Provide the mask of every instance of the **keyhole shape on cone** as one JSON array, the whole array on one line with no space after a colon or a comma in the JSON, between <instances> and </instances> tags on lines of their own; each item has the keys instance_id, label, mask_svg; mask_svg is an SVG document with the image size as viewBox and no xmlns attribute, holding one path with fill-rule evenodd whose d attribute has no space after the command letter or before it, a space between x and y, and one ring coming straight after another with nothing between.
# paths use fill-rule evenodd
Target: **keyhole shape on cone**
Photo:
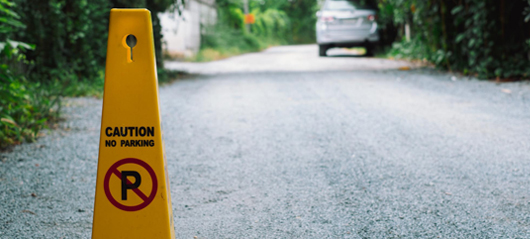
<instances>
[{"instance_id":1,"label":"keyhole shape on cone","mask_svg":"<svg viewBox=\"0 0 530 239\"><path fill-rule=\"evenodd\" d=\"M130 49L130 54L131 62L133 59L133 48L136 46L137 42L137 38L133 35L128 35L126 38L126 43L128 47L129 45Z\"/></svg>"}]
</instances>

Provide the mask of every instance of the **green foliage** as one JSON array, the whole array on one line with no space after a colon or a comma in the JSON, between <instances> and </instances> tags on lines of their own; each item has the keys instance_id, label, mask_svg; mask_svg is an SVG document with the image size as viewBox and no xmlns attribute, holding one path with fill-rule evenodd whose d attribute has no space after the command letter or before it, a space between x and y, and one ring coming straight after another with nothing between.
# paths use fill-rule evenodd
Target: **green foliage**
<instances>
[{"instance_id":1,"label":"green foliage","mask_svg":"<svg viewBox=\"0 0 530 239\"><path fill-rule=\"evenodd\" d=\"M290 28L290 20L286 13L280 10L274 9L268 9L263 12L259 9L255 9L251 12L255 15L255 24L251 24L251 32L258 37L262 39L266 39L271 42L276 42L279 44L285 44L290 42L291 33Z\"/></svg>"},{"instance_id":2,"label":"green foliage","mask_svg":"<svg viewBox=\"0 0 530 239\"><path fill-rule=\"evenodd\" d=\"M194 60L199 61L206 61L215 60L242 53L247 52L259 51L271 45L284 44L288 42L290 22L288 16L282 11L275 9L267 9L262 12L260 8L255 8L251 11L255 16L255 24L251 25L250 32L247 31L244 22L244 15L241 1L219 1L218 15L219 17L217 25L207 27L203 33L201 39L201 50Z\"/></svg>"},{"instance_id":3,"label":"green foliage","mask_svg":"<svg viewBox=\"0 0 530 239\"><path fill-rule=\"evenodd\" d=\"M217 0L218 12L218 24L205 30L202 35L201 49L196 59L198 61L205 61L218 59L246 52L259 51L271 45L276 45L292 43L301 43L314 42L314 32L316 5L316 0L280 1L266 0L268 1L249 0L249 10L255 17L255 23L250 25L250 31L247 31L244 23L243 0Z\"/></svg>"},{"instance_id":4,"label":"green foliage","mask_svg":"<svg viewBox=\"0 0 530 239\"><path fill-rule=\"evenodd\" d=\"M495 1L473 0L451 1L447 0L433 1L409 0L379 0L380 16L380 21L382 25L392 24L401 29L407 22L411 25L412 37L410 43L405 40L403 34L401 39L398 43L393 45L392 55L408 58L425 59L442 68L460 71L466 74L476 75L482 78L514 78L527 77L530 73L530 61L528 57L530 33L530 26L528 22L530 18L529 1L524 0L509 1L505 0Z\"/></svg>"},{"instance_id":5,"label":"green foliage","mask_svg":"<svg viewBox=\"0 0 530 239\"><path fill-rule=\"evenodd\" d=\"M20 17L13 9L16 5L10 1L4 0L0 0L0 20L3 24L0 27L0 149L12 144L24 141L32 141L49 118L55 116L54 107L57 109L59 98L53 92L46 89L42 84L29 82L24 76L19 73L32 64L26 58L24 53L29 50L33 50L35 46L22 42L9 39L17 32L26 28L25 24L19 21Z\"/></svg>"},{"instance_id":6,"label":"green foliage","mask_svg":"<svg viewBox=\"0 0 530 239\"><path fill-rule=\"evenodd\" d=\"M256 23L252 25L251 33L263 41L272 41L276 44L297 43L313 43L315 40L315 28L316 18L315 14L318 7L317 0L296 0L288 1L284 0L280 1L274 0L249 0L249 11L255 15ZM245 31L244 25L243 0L217 0L219 24L229 28L238 30Z\"/></svg>"},{"instance_id":7,"label":"green foliage","mask_svg":"<svg viewBox=\"0 0 530 239\"><path fill-rule=\"evenodd\" d=\"M161 48L161 27L157 14L171 7L179 7L183 5L183 0L78 0L45 0L41 1L25 0L0 0L0 148L26 140L31 141L48 120L57 117L60 109L60 98L66 96L101 95L103 88L109 13L112 7L127 7L148 8L152 13L156 53L158 66L163 67ZM164 77L171 76L171 73L164 74L163 69L160 74Z\"/></svg>"},{"instance_id":8,"label":"green foliage","mask_svg":"<svg viewBox=\"0 0 530 239\"><path fill-rule=\"evenodd\" d=\"M274 0L269 0L263 1L253 0L249 2L253 9L258 8L263 12L269 9L276 9L285 13L290 22L288 38L289 36L289 42L298 44L305 43L315 43L315 35L316 13L319 9L318 0L280 0L282 1Z\"/></svg>"},{"instance_id":9,"label":"green foliage","mask_svg":"<svg viewBox=\"0 0 530 239\"><path fill-rule=\"evenodd\" d=\"M60 0L39 1L23 0L16 0L22 15L22 20L27 26L26 31L22 31L18 34L18 38L24 41L33 43L37 45L36 50L28 54L28 59L35 61L35 67L29 69L30 79L42 82L58 79L62 81L69 76L75 75L79 78L89 81L96 78L104 63L106 52L106 44L108 20L108 15L111 4L106 0L93 0L89 2L85 0L74 1Z\"/></svg>"},{"instance_id":10,"label":"green foliage","mask_svg":"<svg viewBox=\"0 0 530 239\"><path fill-rule=\"evenodd\" d=\"M316 13L319 9L318 0L301 0L279 1L269 0L270 4L276 4L278 9L286 13L289 18L291 22L291 30L292 42L298 44L314 43L316 41L315 28L317 18L316 17Z\"/></svg>"},{"instance_id":11,"label":"green foliage","mask_svg":"<svg viewBox=\"0 0 530 239\"><path fill-rule=\"evenodd\" d=\"M244 29L244 15L241 3L238 1L219 0L217 4L218 4L218 20L219 24L230 29L237 29L241 30Z\"/></svg>"}]
</instances>

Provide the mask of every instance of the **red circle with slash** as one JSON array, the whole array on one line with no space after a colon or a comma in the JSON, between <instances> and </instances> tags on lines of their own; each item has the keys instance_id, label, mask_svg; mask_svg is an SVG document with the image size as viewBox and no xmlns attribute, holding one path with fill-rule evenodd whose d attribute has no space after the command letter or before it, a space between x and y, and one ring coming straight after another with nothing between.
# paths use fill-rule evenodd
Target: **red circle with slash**
<instances>
[{"instance_id":1,"label":"red circle with slash","mask_svg":"<svg viewBox=\"0 0 530 239\"><path fill-rule=\"evenodd\" d=\"M156 195L158 184L155 172L147 163L139 159L133 158L126 158L116 162L110 167L105 176L104 181L104 188L106 196L111 203L116 207L122 210L127 211L137 211L142 209L148 206L154 199ZM112 195L110 189L110 178L114 175L121 179L121 173L117 168L125 164L135 164L140 166L144 168L149 174L151 178L152 182L152 189L150 195L146 196L142 191L137 188L131 190L135 193L144 201L137 205L132 206L124 205L118 202Z\"/></svg>"}]
</instances>

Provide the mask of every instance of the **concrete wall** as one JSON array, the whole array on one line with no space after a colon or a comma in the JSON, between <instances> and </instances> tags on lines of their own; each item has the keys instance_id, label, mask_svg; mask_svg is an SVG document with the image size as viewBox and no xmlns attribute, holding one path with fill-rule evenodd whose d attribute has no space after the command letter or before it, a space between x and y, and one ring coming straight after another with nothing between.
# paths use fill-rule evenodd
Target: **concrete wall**
<instances>
[{"instance_id":1,"label":"concrete wall","mask_svg":"<svg viewBox=\"0 0 530 239\"><path fill-rule=\"evenodd\" d=\"M217 13L215 4L215 0L187 0L181 15L179 16L177 12L167 12L159 15L161 22L163 36L163 47L165 54L166 54L172 57L188 57L197 53L200 48L201 34L201 28L205 26L215 24L217 20Z\"/></svg>"}]
</instances>

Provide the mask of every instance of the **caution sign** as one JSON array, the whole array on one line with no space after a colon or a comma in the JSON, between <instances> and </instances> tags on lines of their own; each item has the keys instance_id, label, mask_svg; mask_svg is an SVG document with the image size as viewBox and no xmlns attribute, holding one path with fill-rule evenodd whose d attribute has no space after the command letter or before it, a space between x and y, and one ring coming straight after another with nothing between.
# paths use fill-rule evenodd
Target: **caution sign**
<instances>
[{"instance_id":1,"label":"caution sign","mask_svg":"<svg viewBox=\"0 0 530 239\"><path fill-rule=\"evenodd\" d=\"M169 184L163 147L158 94L158 88L152 26L150 12L145 9L111 9L110 19L101 128L92 238L174 238L173 218Z\"/></svg>"}]
</instances>

